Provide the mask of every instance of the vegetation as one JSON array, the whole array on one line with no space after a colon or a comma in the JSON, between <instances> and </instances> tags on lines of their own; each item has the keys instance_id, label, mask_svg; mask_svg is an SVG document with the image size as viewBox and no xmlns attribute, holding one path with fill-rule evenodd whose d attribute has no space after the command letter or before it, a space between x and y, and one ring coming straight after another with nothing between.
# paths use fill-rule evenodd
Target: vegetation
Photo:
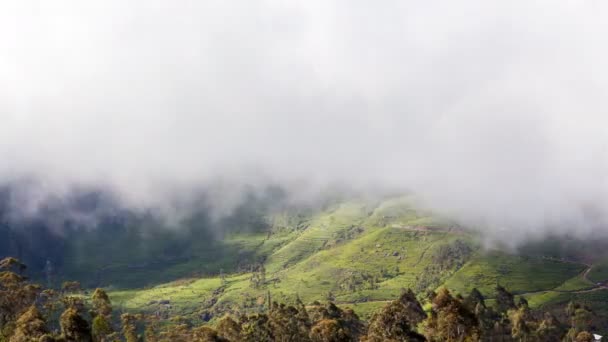
<instances>
[{"instance_id":1,"label":"vegetation","mask_svg":"<svg viewBox=\"0 0 608 342\"><path fill-rule=\"evenodd\" d=\"M608 282L608 261L602 260L602 261L594 264L590 271L588 275L589 280L596 283L601 283Z\"/></svg>"},{"instance_id":2,"label":"vegetation","mask_svg":"<svg viewBox=\"0 0 608 342\"><path fill-rule=\"evenodd\" d=\"M169 316L161 318L157 315L123 313L118 321L110 318L115 314L110 299L104 289L96 289L90 297L64 291L59 295L45 301L36 299L45 291L41 286L33 285L15 272L25 268L17 259L10 258L0 261L2 298L5 302L0 311L2 319L0 341L19 342L41 341L50 342L156 341L160 342L179 341L305 341L309 342L336 341L477 341L488 339L538 341L589 341L595 315L592 309L580 303L569 302L564 313L567 320L563 323L547 311L541 316L531 310L526 299L514 300L515 296L502 286L497 286L494 308L486 305L484 295L475 288L467 297L454 295L445 287L427 293L421 302L412 290L403 290L399 298L388 302L365 323L352 309L342 309L330 301L323 305L317 302L307 307L298 297L294 305L279 304L268 296L265 307L254 313L235 313L226 315L215 324L196 324L182 316ZM58 318L52 309L58 305L63 306L63 311ZM60 331L50 332L54 323L59 323ZM428 312L423 308L429 304Z\"/></svg>"},{"instance_id":3,"label":"vegetation","mask_svg":"<svg viewBox=\"0 0 608 342\"><path fill-rule=\"evenodd\" d=\"M280 340L285 341L336 341L471 340L482 339L536 341L585 338L585 332L608 334L608 291L595 280L602 278L603 255L592 259L554 241L537 248L524 248L515 252L483 249L473 233L431 213L413 209L410 198L402 197L380 201L331 202L324 208L298 211L288 207L269 212L265 206L247 206L237 215L222 221L229 227L219 236L212 236L207 229L193 227L188 232L152 231L150 251L138 250L144 241L127 231L142 232L132 222L115 236L116 244L100 230L82 235L68 235L67 249L74 260L67 263L55 262L43 271L28 269L16 258L2 260L0 296L0 341L38 339L54 340L131 341L236 341ZM84 252L98 237L100 241L89 256ZM579 315L566 310L571 302L579 306ZM83 271L101 266L102 271L91 274ZM83 253L72 254L76 245ZM166 245L159 240L162 235L167 238ZM201 225L210 224L203 216ZM124 239L134 244L133 251ZM585 249L575 241L576 249ZM75 275L76 281L64 281Z\"/></svg>"}]
</instances>

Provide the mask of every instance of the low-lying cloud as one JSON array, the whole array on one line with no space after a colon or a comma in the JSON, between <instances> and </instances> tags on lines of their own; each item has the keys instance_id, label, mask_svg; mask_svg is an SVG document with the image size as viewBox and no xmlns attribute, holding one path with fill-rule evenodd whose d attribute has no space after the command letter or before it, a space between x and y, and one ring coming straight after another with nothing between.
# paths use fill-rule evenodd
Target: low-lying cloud
<instances>
[{"instance_id":1,"label":"low-lying cloud","mask_svg":"<svg viewBox=\"0 0 608 342\"><path fill-rule=\"evenodd\" d=\"M139 206L158 205L174 194L218 181L242 184L314 184L313 189L337 182L357 188L407 188L419 194L429 205L494 232L506 231L532 235L575 230L585 234L600 229L606 217L608 146L606 99L608 86L606 2L598 1L513 1L502 3L474 0L460 2L442 1L277 1L92 1L61 0L50 2L27 0L2 3L0 12L0 180L39 179L45 191L59 193L74 186L104 186L119 194L126 202Z\"/></svg>"}]
</instances>

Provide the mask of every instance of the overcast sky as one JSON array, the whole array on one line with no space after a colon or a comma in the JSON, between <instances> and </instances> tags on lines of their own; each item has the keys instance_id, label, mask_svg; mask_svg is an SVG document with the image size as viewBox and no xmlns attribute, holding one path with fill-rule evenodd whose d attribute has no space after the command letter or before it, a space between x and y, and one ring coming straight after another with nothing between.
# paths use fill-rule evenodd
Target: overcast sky
<instances>
[{"instance_id":1,"label":"overcast sky","mask_svg":"<svg viewBox=\"0 0 608 342\"><path fill-rule=\"evenodd\" d=\"M35 176L51 190L76 184L103 184L133 203L163 200L166 189L187 189L220 178L242 182L277 182L285 184L303 180L317 184L339 181L356 187L372 185L412 189L436 208L497 229L542 232L576 224L582 232L590 228L589 207L605 218L608 189L608 63L608 3L600 0L566 1L348 1L312 0L300 1L152 0L56 1L12 0L0 2L0 181Z\"/></svg>"}]
</instances>

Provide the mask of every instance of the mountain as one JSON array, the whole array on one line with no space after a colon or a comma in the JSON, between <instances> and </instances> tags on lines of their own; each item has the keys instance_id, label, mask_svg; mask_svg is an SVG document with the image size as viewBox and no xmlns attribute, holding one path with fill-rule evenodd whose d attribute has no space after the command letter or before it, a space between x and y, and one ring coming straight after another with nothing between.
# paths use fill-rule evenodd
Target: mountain
<instances>
[{"instance_id":1,"label":"mountain","mask_svg":"<svg viewBox=\"0 0 608 342\"><path fill-rule=\"evenodd\" d=\"M567 303L573 300L587 304L601 317L608 317L608 309L604 304L608 297L608 259L602 249L608 242L557 238L533 241L517 250L491 249L484 247L480 234L434 213L419 209L412 197L369 199L331 200L318 207L280 206L280 196L253 196L222 219L212 218L207 210L200 210L177 228L169 228L153 215L114 210L102 215L95 228L65 223L61 234L54 234L44 221L28 221L17 229L5 223L0 231L11 238L2 240L2 254L9 254L16 243L21 246L21 258L37 261L30 272L33 277L57 287L65 279L79 280L86 288L107 287L114 303L122 310L153 313L170 306L171 314L188 317L196 321L215 320L227 312L257 311L269 298L290 304L300 298L304 303L331 300L342 306L350 306L364 319L396 297L406 288L410 288L420 296L444 286L456 293L465 295L477 287L491 303L498 284L520 297L526 298L532 308L552 311L559 316ZM50 258L51 271L45 273L45 257Z\"/></svg>"}]
</instances>

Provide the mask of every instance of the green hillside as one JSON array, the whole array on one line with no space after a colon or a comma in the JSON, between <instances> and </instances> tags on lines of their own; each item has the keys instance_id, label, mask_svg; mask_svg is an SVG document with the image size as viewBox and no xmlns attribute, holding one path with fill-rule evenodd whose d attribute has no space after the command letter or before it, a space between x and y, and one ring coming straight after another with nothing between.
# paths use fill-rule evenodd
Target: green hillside
<instances>
[{"instance_id":1,"label":"green hillside","mask_svg":"<svg viewBox=\"0 0 608 342\"><path fill-rule=\"evenodd\" d=\"M497 283L518 295L526 297L534 308L558 308L575 299L591 303L602 313L606 310L597 304L608 296L608 291L595 283L596 279L601 278L603 263L592 266L577 260L485 250L478 243L474 234L429 213L415 210L409 198L398 198L379 202L355 201L338 204L328 209L295 221L291 226L276 223L285 221L285 217L274 218L274 230L267 234L241 233L226 237L223 243L228 246L238 246L241 254L245 253L250 257L248 266L236 268L226 264L226 270L238 270L220 274L195 276L160 285L134 289L116 289L111 292L112 300L125 310L151 312L168 309L172 315L186 316L196 320L216 319L226 312L244 312L262 310L269 294L273 300L292 303L299 297L304 303L331 300L342 306L349 306L364 318L368 318L373 312L398 296L402 288L411 288L422 297L426 291L445 286L458 293L466 294L475 286L488 298L492 300ZM170 307L159 305L161 301L170 303Z\"/></svg>"}]
</instances>

